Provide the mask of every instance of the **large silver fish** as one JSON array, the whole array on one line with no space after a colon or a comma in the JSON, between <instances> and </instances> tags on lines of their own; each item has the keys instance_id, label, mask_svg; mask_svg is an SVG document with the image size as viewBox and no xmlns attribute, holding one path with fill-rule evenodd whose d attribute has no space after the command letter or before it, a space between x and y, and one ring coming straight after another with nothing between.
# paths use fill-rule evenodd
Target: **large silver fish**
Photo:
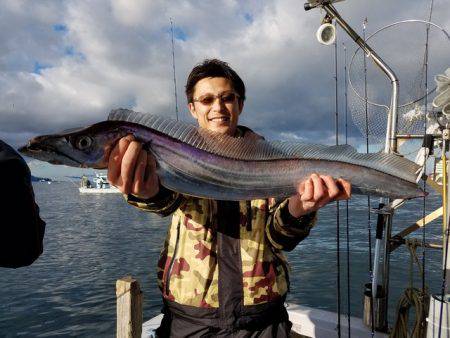
<instances>
[{"instance_id":1,"label":"large silver fish","mask_svg":"<svg viewBox=\"0 0 450 338\"><path fill-rule=\"evenodd\" d=\"M419 168L414 162L393 154L374 153L368 154L358 153L351 145L330 146L289 142L269 142L261 139L249 138L236 138L219 134L188 124L164 118L156 115L139 113L124 108L111 111L107 120L85 128L67 131L57 134L36 137L19 150L26 155L55 164L102 169L106 168L110 150L121 137L132 133L137 140L144 143L157 160L157 169L161 184L170 189L181 193L200 197L222 200L246 200L271 197L283 197L295 194L297 184L314 172L348 180L352 185L352 193L395 198L413 198L425 195L415 182Z\"/></svg>"}]
</instances>

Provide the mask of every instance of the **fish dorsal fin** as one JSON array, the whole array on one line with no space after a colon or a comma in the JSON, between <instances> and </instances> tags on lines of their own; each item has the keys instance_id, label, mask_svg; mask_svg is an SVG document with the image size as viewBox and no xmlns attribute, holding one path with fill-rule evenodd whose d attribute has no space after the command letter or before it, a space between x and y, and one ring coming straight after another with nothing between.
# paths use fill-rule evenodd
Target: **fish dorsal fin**
<instances>
[{"instance_id":1,"label":"fish dorsal fin","mask_svg":"<svg viewBox=\"0 0 450 338\"><path fill-rule=\"evenodd\" d=\"M356 148L348 144L343 144L341 145L329 146L329 150L343 153L349 153L349 154L358 152L357 151Z\"/></svg>"},{"instance_id":2,"label":"fish dorsal fin","mask_svg":"<svg viewBox=\"0 0 450 338\"><path fill-rule=\"evenodd\" d=\"M186 129L197 130L197 127L190 124L184 122L180 122L172 119L165 118L161 116L153 114L136 112L128 109L119 108L119 109L112 110L108 116L108 120L113 121L123 121L127 122L136 123L158 131L165 134L178 139L179 137L174 129Z\"/></svg>"},{"instance_id":3,"label":"fish dorsal fin","mask_svg":"<svg viewBox=\"0 0 450 338\"><path fill-rule=\"evenodd\" d=\"M416 173L420 167L413 162L397 155L381 153L358 153L355 148L349 145L327 146L328 145L277 141L267 141L250 137L233 137L213 132L187 123L165 118L161 116L136 112L126 109L115 109L109 114L108 120L129 122L138 124L157 131L186 144L216 155L238 160L257 161L284 160L295 159L333 161L341 162L374 169L412 182L416 181Z\"/></svg>"}]
</instances>

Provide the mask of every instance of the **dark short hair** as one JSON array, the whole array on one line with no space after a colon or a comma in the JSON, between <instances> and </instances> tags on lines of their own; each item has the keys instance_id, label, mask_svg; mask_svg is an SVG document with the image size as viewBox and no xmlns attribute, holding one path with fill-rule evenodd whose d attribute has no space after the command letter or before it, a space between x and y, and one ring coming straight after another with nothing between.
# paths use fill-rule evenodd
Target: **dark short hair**
<instances>
[{"instance_id":1,"label":"dark short hair","mask_svg":"<svg viewBox=\"0 0 450 338\"><path fill-rule=\"evenodd\" d=\"M193 98L194 88L198 81L202 80L203 78L214 77L223 77L228 79L231 81L233 88L239 96L239 99L242 103L245 99L245 87L244 83L237 73L225 62L217 59L206 59L201 63L195 66L189 74L185 88L185 91L187 98L188 103L193 103Z\"/></svg>"}]
</instances>

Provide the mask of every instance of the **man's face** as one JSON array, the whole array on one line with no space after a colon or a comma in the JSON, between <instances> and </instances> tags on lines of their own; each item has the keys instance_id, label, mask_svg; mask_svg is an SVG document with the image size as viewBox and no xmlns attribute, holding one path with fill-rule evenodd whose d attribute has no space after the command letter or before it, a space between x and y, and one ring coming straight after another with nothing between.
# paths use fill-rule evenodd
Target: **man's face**
<instances>
[{"instance_id":1,"label":"man's face","mask_svg":"<svg viewBox=\"0 0 450 338\"><path fill-rule=\"evenodd\" d=\"M216 132L229 135L234 136L238 122L239 115L243 109L243 105L240 101L237 94L234 90L231 81L222 77L210 77L202 79L196 83L193 94L194 102L189 104L189 109L194 118L196 118L200 127Z\"/></svg>"}]
</instances>

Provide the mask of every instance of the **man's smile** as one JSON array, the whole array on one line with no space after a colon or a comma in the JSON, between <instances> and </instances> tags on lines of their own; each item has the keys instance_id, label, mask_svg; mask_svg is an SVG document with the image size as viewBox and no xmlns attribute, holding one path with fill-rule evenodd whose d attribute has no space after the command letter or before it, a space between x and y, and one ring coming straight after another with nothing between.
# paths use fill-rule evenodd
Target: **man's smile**
<instances>
[{"instance_id":1,"label":"man's smile","mask_svg":"<svg viewBox=\"0 0 450 338\"><path fill-rule=\"evenodd\" d=\"M221 122L226 122L230 120L230 117L226 116L217 116L209 118L208 117L208 121Z\"/></svg>"}]
</instances>

